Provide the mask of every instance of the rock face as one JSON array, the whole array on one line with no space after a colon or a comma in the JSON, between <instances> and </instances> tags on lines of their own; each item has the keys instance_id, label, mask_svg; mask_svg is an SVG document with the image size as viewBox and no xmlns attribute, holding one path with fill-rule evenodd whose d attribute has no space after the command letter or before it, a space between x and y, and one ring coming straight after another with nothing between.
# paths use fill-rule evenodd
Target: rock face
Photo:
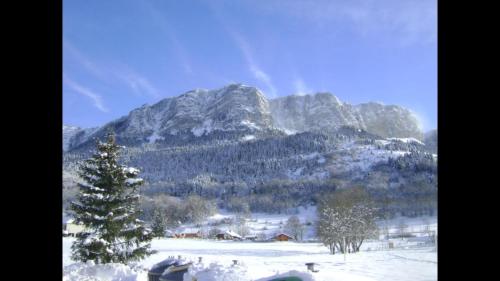
<instances>
[{"instance_id":1,"label":"rock face","mask_svg":"<svg viewBox=\"0 0 500 281\"><path fill-rule=\"evenodd\" d=\"M399 106L391 105L384 105L377 103L366 103L355 106L356 109L361 118L363 128L372 133L385 137L407 138L412 137L421 140L423 139L423 133L420 125L415 115L407 109Z\"/></svg>"},{"instance_id":2,"label":"rock face","mask_svg":"<svg viewBox=\"0 0 500 281\"><path fill-rule=\"evenodd\" d=\"M187 92L179 96L165 99L151 106L145 105L130 112L128 116L124 116L97 129L65 128L65 150L74 148L86 143L93 137L101 138L111 128L119 139L128 145L138 145L165 141L167 139L183 138L185 140L217 134L247 134L253 138L254 134L261 135L271 131L289 133L337 130L343 127L351 127L384 137L413 137L421 140L423 136L417 120L410 111L399 106L368 103L355 106L341 102L338 98L329 93L301 96L289 96L268 100L258 88L237 84L232 84L220 89L212 90L198 89Z\"/></svg>"},{"instance_id":3,"label":"rock face","mask_svg":"<svg viewBox=\"0 0 500 281\"><path fill-rule=\"evenodd\" d=\"M315 131L320 131L326 129L337 129L343 126L351 126L357 128L361 128L361 122L360 117L351 105L340 102L338 98L329 93L319 93L315 95L298 96L294 95L275 99L270 101L272 115L276 126L283 129L296 132Z\"/></svg>"},{"instance_id":4,"label":"rock face","mask_svg":"<svg viewBox=\"0 0 500 281\"><path fill-rule=\"evenodd\" d=\"M422 140L423 136L419 123L415 116L408 110L399 106L391 105L384 105L377 103L367 103L354 106L349 104L340 102L338 98L329 93L319 93L315 95L297 96L288 96L270 101L272 115L276 125L281 128L291 131L299 132L312 131L335 130L343 126L348 126L364 130L382 137L389 137L404 138L411 137Z\"/></svg>"}]
</instances>

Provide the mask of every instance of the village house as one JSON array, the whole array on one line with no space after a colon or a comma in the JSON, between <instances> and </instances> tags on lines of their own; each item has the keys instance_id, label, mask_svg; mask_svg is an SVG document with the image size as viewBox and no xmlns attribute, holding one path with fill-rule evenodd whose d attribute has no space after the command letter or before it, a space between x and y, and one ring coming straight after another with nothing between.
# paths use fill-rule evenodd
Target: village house
<instances>
[{"instance_id":1,"label":"village house","mask_svg":"<svg viewBox=\"0 0 500 281\"><path fill-rule=\"evenodd\" d=\"M220 240L243 240L243 238L238 234L232 231L226 231L221 233L220 233L216 235L216 238Z\"/></svg>"},{"instance_id":2,"label":"village house","mask_svg":"<svg viewBox=\"0 0 500 281\"><path fill-rule=\"evenodd\" d=\"M186 228L181 231L180 231L175 234L175 238L202 238L202 234L200 230L196 228Z\"/></svg>"},{"instance_id":3,"label":"village house","mask_svg":"<svg viewBox=\"0 0 500 281\"><path fill-rule=\"evenodd\" d=\"M273 238L274 240L279 241L286 241L293 240L293 237L287 234L283 233L280 233L276 234Z\"/></svg>"}]
</instances>

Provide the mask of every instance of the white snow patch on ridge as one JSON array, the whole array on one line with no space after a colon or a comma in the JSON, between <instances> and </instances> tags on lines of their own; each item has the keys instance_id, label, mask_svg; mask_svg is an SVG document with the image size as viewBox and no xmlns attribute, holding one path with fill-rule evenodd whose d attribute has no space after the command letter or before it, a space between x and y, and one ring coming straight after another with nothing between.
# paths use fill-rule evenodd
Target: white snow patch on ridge
<instances>
[{"instance_id":1,"label":"white snow patch on ridge","mask_svg":"<svg viewBox=\"0 0 500 281\"><path fill-rule=\"evenodd\" d=\"M212 127L213 121L214 120L208 119L203 122L203 124L199 127L195 127L191 129L192 134L198 137L202 136L202 135L210 133L214 128Z\"/></svg>"},{"instance_id":2,"label":"white snow patch on ridge","mask_svg":"<svg viewBox=\"0 0 500 281\"><path fill-rule=\"evenodd\" d=\"M387 138L387 140L393 141L391 140L400 141L405 143L409 143L414 142L418 143L422 145L423 145L425 144L421 141L414 138Z\"/></svg>"},{"instance_id":3,"label":"white snow patch on ridge","mask_svg":"<svg viewBox=\"0 0 500 281\"><path fill-rule=\"evenodd\" d=\"M247 135L243 137L242 140L244 141L248 141L256 139L257 138L253 135Z\"/></svg>"},{"instance_id":4,"label":"white snow patch on ridge","mask_svg":"<svg viewBox=\"0 0 500 281\"><path fill-rule=\"evenodd\" d=\"M260 129L260 127L256 125L256 124L252 122L247 120L243 120L242 122L241 120L241 124L250 128L258 130Z\"/></svg>"}]
</instances>

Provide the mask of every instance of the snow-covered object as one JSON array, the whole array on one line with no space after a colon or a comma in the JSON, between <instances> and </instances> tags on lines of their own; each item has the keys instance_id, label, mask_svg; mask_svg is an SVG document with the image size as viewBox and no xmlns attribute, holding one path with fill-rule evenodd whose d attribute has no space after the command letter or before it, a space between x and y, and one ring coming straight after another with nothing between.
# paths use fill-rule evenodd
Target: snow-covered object
<instances>
[{"instance_id":1,"label":"snow-covered object","mask_svg":"<svg viewBox=\"0 0 500 281\"><path fill-rule=\"evenodd\" d=\"M241 236L235 232L230 230L226 231L225 233L231 237L242 239L242 236Z\"/></svg>"},{"instance_id":2,"label":"snow-covered object","mask_svg":"<svg viewBox=\"0 0 500 281\"><path fill-rule=\"evenodd\" d=\"M64 267L63 272L64 276L62 281L147 281L147 271L141 267L135 266L128 266L120 263L100 264L95 264L91 261L84 263L75 263Z\"/></svg>"},{"instance_id":3,"label":"snow-covered object","mask_svg":"<svg viewBox=\"0 0 500 281\"><path fill-rule=\"evenodd\" d=\"M252 280L249 275L247 267L243 264L240 264L232 266L222 265L218 263L212 263L206 266L202 263L198 263L190 267L187 273L184 274L184 281L190 281L194 280L201 281L248 281Z\"/></svg>"},{"instance_id":4,"label":"snow-covered object","mask_svg":"<svg viewBox=\"0 0 500 281\"><path fill-rule=\"evenodd\" d=\"M294 270L290 270L292 271L284 272L286 273L277 274L273 276L259 279L255 280L256 281L266 281L273 280L281 278L290 277L297 277L301 279L303 281L314 281L319 280L312 273L308 272L301 272Z\"/></svg>"}]
</instances>

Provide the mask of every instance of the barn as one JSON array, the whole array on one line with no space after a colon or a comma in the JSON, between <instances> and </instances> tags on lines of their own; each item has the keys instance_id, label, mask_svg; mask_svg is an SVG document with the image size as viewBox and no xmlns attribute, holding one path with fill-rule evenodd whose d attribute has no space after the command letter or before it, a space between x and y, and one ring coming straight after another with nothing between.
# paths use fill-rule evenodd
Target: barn
<instances>
[{"instance_id":1,"label":"barn","mask_svg":"<svg viewBox=\"0 0 500 281\"><path fill-rule=\"evenodd\" d=\"M287 234L283 233L279 233L273 237L274 240L279 241L286 241L293 240L293 237Z\"/></svg>"}]
</instances>

